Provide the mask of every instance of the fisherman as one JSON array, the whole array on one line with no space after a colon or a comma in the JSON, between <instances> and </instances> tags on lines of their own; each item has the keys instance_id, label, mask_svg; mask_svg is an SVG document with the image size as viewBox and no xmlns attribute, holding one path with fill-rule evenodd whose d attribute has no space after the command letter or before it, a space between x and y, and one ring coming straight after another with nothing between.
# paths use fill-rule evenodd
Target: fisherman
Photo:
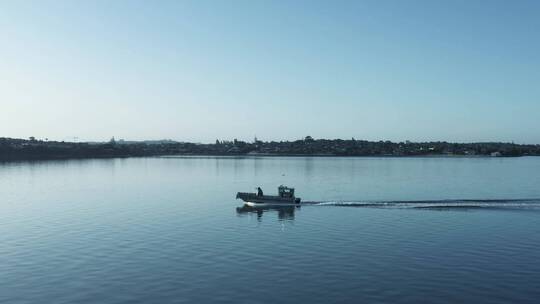
<instances>
[{"instance_id":1,"label":"fisherman","mask_svg":"<svg viewBox=\"0 0 540 304\"><path fill-rule=\"evenodd\" d=\"M257 187L257 196L263 196L263 192L261 188L259 187Z\"/></svg>"}]
</instances>

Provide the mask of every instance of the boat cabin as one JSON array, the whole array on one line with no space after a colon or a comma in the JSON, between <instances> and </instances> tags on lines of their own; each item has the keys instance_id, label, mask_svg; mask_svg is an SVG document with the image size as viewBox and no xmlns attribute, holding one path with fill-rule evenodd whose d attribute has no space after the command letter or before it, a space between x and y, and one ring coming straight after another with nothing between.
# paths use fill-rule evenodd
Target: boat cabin
<instances>
[{"instance_id":1,"label":"boat cabin","mask_svg":"<svg viewBox=\"0 0 540 304\"><path fill-rule=\"evenodd\" d=\"M294 188L290 188L282 185L278 187L278 193L279 197L286 198L290 198L294 197L294 193L295 189Z\"/></svg>"}]
</instances>

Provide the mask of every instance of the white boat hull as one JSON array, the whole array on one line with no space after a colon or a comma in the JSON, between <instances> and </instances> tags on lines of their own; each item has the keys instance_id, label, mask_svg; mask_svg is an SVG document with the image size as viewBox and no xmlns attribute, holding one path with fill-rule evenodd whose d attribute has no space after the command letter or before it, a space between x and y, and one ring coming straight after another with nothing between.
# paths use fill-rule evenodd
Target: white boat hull
<instances>
[{"instance_id":1,"label":"white boat hull","mask_svg":"<svg viewBox=\"0 0 540 304\"><path fill-rule=\"evenodd\" d=\"M292 206L300 204L300 198L293 197L287 197L264 195L258 195L254 193L248 193L238 192L236 198L238 199L242 199L247 205L252 206Z\"/></svg>"},{"instance_id":2,"label":"white boat hull","mask_svg":"<svg viewBox=\"0 0 540 304\"><path fill-rule=\"evenodd\" d=\"M245 205L252 207L256 207L275 206L296 206L299 204L297 203L293 203L275 202L245 202Z\"/></svg>"}]
</instances>

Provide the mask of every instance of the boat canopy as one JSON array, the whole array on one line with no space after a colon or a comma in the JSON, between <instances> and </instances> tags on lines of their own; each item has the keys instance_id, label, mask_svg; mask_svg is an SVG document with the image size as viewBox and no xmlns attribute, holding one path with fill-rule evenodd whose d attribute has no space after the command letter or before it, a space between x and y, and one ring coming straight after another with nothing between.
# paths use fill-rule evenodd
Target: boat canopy
<instances>
[{"instance_id":1,"label":"boat canopy","mask_svg":"<svg viewBox=\"0 0 540 304\"><path fill-rule=\"evenodd\" d=\"M290 188L283 185L280 185L278 188L278 193L280 197L287 198L294 197L294 193L295 189L294 188Z\"/></svg>"}]
</instances>

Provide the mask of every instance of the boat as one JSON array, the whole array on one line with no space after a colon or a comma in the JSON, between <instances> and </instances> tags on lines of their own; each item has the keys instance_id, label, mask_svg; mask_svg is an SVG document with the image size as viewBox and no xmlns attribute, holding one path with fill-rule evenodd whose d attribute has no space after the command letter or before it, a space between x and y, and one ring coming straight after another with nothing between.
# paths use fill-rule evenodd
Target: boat
<instances>
[{"instance_id":1,"label":"boat","mask_svg":"<svg viewBox=\"0 0 540 304\"><path fill-rule=\"evenodd\" d=\"M295 189L280 185L278 188L278 195L264 195L260 187L258 189L258 193L238 192L235 199L240 199L244 201L246 205L251 206L277 206L296 205L300 204L301 199L296 197L294 193Z\"/></svg>"}]
</instances>

